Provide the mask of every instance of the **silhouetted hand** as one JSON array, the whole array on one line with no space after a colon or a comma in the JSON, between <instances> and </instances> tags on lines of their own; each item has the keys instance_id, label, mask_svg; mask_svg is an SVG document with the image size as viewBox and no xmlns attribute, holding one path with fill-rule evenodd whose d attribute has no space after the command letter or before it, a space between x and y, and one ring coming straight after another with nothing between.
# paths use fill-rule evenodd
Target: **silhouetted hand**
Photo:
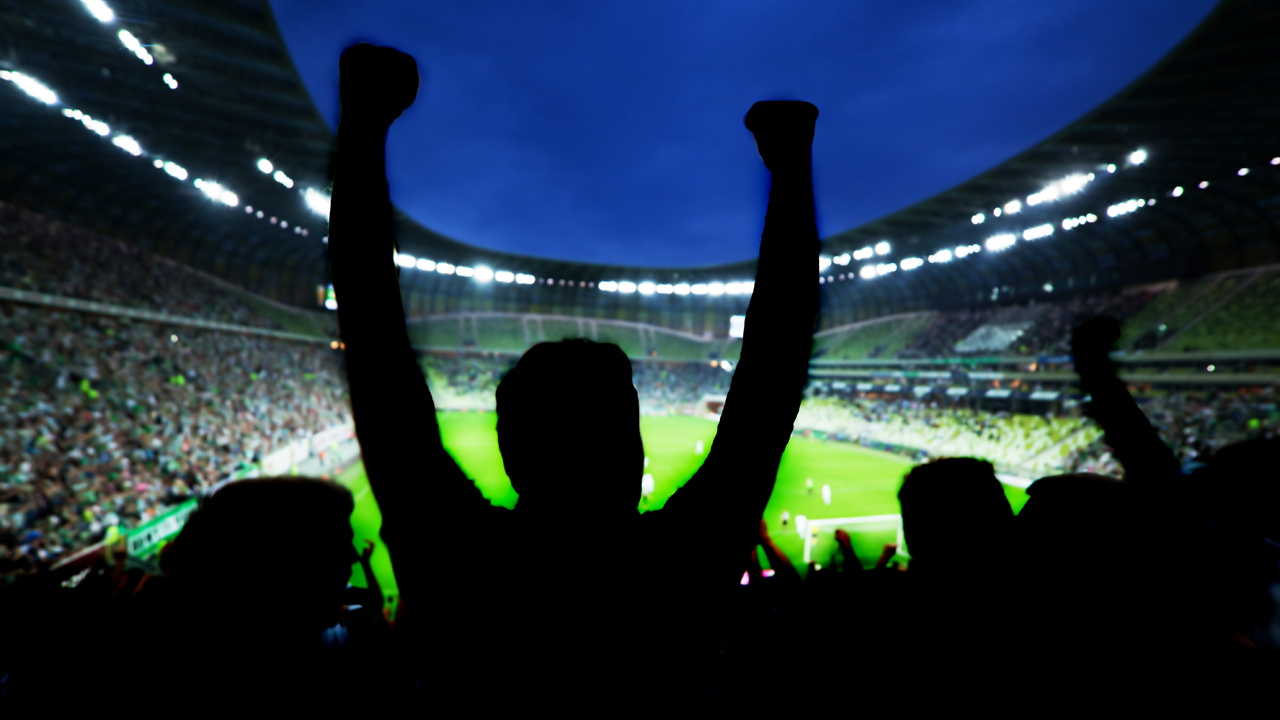
<instances>
[{"instance_id":1,"label":"silhouetted hand","mask_svg":"<svg viewBox=\"0 0 1280 720\"><path fill-rule=\"evenodd\" d=\"M797 165L807 165L809 161L818 109L810 103L801 101L762 101L754 104L745 116L744 124L755 136L758 150L767 167L773 172Z\"/></svg>"},{"instance_id":2,"label":"silhouetted hand","mask_svg":"<svg viewBox=\"0 0 1280 720\"><path fill-rule=\"evenodd\" d=\"M343 121L369 125L379 128L387 128L414 102L419 87L420 77L416 63L412 57L395 49L362 43L351 47L344 51L340 59L340 96Z\"/></svg>"},{"instance_id":3,"label":"silhouetted hand","mask_svg":"<svg viewBox=\"0 0 1280 720\"><path fill-rule=\"evenodd\" d=\"M362 564L368 562L374 552L376 544L373 540L367 539L366 542L366 548L360 553L360 561Z\"/></svg>"},{"instance_id":4,"label":"silhouetted hand","mask_svg":"<svg viewBox=\"0 0 1280 720\"><path fill-rule=\"evenodd\" d=\"M1081 374L1110 370L1112 366L1109 354L1121 335L1120 323L1117 319L1107 316L1098 316L1074 328L1072 338L1072 349L1076 371Z\"/></svg>"},{"instance_id":5,"label":"silhouetted hand","mask_svg":"<svg viewBox=\"0 0 1280 720\"><path fill-rule=\"evenodd\" d=\"M889 543L884 546L881 556L878 559L875 568L880 569L886 567L892 559L897 553L898 547L896 543Z\"/></svg>"}]
</instances>

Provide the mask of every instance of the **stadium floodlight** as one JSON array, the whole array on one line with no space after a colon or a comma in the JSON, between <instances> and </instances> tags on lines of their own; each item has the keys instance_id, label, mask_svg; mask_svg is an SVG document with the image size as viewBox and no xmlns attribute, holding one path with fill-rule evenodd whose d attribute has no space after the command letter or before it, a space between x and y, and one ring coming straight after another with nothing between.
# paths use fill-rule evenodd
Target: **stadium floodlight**
<instances>
[{"instance_id":1,"label":"stadium floodlight","mask_svg":"<svg viewBox=\"0 0 1280 720\"><path fill-rule=\"evenodd\" d=\"M474 272L474 278L477 282L486 283L494 279L494 271L489 267L485 265L476 265Z\"/></svg>"},{"instance_id":2,"label":"stadium floodlight","mask_svg":"<svg viewBox=\"0 0 1280 720\"><path fill-rule=\"evenodd\" d=\"M172 162L163 162L163 168L165 172L179 180L186 180L188 176L188 171L184 168ZM252 208L247 206L246 211L248 212L252 212Z\"/></svg>"},{"instance_id":3,"label":"stadium floodlight","mask_svg":"<svg viewBox=\"0 0 1280 720\"><path fill-rule=\"evenodd\" d=\"M742 289L743 294L751 295L754 291L754 281L745 281L741 283Z\"/></svg>"},{"instance_id":4,"label":"stadium floodlight","mask_svg":"<svg viewBox=\"0 0 1280 720\"><path fill-rule=\"evenodd\" d=\"M1016 214L1020 212L1022 208L1022 203L1018 200L1015 199L1008 202L1003 206L1003 209L1006 214Z\"/></svg>"},{"instance_id":5,"label":"stadium floodlight","mask_svg":"<svg viewBox=\"0 0 1280 720\"><path fill-rule=\"evenodd\" d=\"M176 79L173 75L169 73L165 73L163 76L163 81L170 89L175 90L179 87L179 85Z\"/></svg>"},{"instance_id":6,"label":"stadium floodlight","mask_svg":"<svg viewBox=\"0 0 1280 720\"><path fill-rule=\"evenodd\" d=\"M1271 159L1270 164L1274 166L1280 165L1280 157L1276 157Z\"/></svg>"},{"instance_id":7,"label":"stadium floodlight","mask_svg":"<svg viewBox=\"0 0 1280 720\"><path fill-rule=\"evenodd\" d=\"M1013 246L1016 241L1016 237L1011 234L1000 234L987 239L985 243L986 249L993 252L1001 251Z\"/></svg>"},{"instance_id":8,"label":"stadium floodlight","mask_svg":"<svg viewBox=\"0 0 1280 720\"><path fill-rule=\"evenodd\" d=\"M618 289L618 283L613 281L603 281L598 284L598 288L603 291L610 292L616 292Z\"/></svg>"},{"instance_id":9,"label":"stadium floodlight","mask_svg":"<svg viewBox=\"0 0 1280 720\"><path fill-rule=\"evenodd\" d=\"M1067 195L1075 194L1081 190L1086 184L1094 179L1093 173L1086 175L1076 173L1065 177L1048 185L1040 191L1027 196L1027 206L1034 206L1044 202L1056 201Z\"/></svg>"},{"instance_id":10,"label":"stadium floodlight","mask_svg":"<svg viewBox=\"0 0 1280 720\"><path fill-rule=\"evenodd\" d=\"M843 266L847 266L851 262L852 258L851 254L846 252L840 255L833 257L832 260L835 264Z\"/></svg>"},{"instance_id":11,"label":"stadium floodlight","mask_svg":"<svg viewBox=\"0 0 1280 720\"><path fill-rule=\"evenodd\" d=\"M656 292L659 294L672 294L674 291L674 285L670 284L658 284L656 287Z\"/></svg>"},{"instance_id":12,"label":"stadium floodlight","mask_svg":"<svg viewBox=\"0 0 1280 720\"><path fill-rule=\"evenodd\" d=\"M58 103L58 98L55 92L35 79L20 72L0 70L0 79L11 82L31 97L47 105L53 105Z\"/></svg>"},{"instance_id":13,"label":"stadium floodlight","mask_svg":"<svg viewBox=\"0 0 1280 720\"><path fill-rule=\"evenodd\" d=\"M90 14L101 23L111 23L115 18L115 14L107 4L101 0L82 0L82 2Z\"/></svg>"},{"instance_id":14,"label":"stadium floodlight","mask_svg":"<svg viewBox=\"0 0 1280 720\"><path fill-rule=\"evenodd\" d=\"M196 178L193 182L194 185L211 199L215 200L220 198L224 189L216 182L205 181L200 178ZM273 225L277 218L272 218Z\"/></svg>"},{"instance_id":15,"label":"stadium floodlight","mask_svg":"<svg viewBox=\"0 0 1280 720\"><path fill-rule=\"evenodd\" d=\"M890 243L886 241L881 241L874 246L874 250L877 255L885 255L889 254L891 250Z\"/></svg>"},{"instance_id":16,"label":"stadium floodlight","mask_svg":"<svg viewBox=\"0 0 1280 720\"><path fill-rule=\"evenodd\" d=\"M331 207L331 199L329 195L313 188L307 188L304 192L304 202L311 211L328 219Z\"/></svg>"},{"instance_id":17,"label":"stadium floodlight","mask_svg":"<svg viewBox=\"0 0 1280 720\"><path fill-rule=\"evenodd\" d=\"M1054 226L1051 224L1044 224L1027 229L1023 233L1023 240L1035 240L1050 236L1054 233Z\"/></svg>"},{"instance_id":18,"label":"stadium floodlight","mask_svg":"<svg viewBox=\"0 0 1280 720\"><path fill-rule=\"evenodd\" d=\"M656 291L656 285L654 282L646 281L638 284L637 289L642 295L653 295Z\"/></svg>"},{"instance_id":19,"label":"stadium floodlight","mask_svg":"<svg viewBox=\"0 0 1280 720\"><path fill-rule=\"evenodd\" d=\"M423 258L418 258L414 266L419 270L424 271L431 271L435 270L436 264L434 261Z\"/></svg>"},{"instance_id":20,"label":"stadium floodlight","mask_svg":"<svg viewBox=\"0 0 1280 720\"><path fill-rule=\"evenodd\" d=\"M707 291L710 296L719 296L725 294L725 284L717 282L713 282L707 285Z\"/></svg>"},{"instance_id":21,"label":"stadium floodlight","mask_svg":"<svg viewBox=\"0 0 1280 720\"><path fill-rule=\"evenodd\" d=\"M279 183L287 188L292 188L295 182L281 170L277 170L272 177Z\"/></svg>"},{"instance_id":22,"label":"stadium floodlight","mask_svg":"<svg viewBox=\"0 0 1280 720\"><path fill-rule=\"evenodd\" d=\"M1147 160L1148 156L1147 152L1142 149L1138 149L1129 154L1128 159L1129 163L1133 165L1141 165Z\"/></svg>"},{"instance_id":23,"label":"stadium floodlight","mask_svg":"<svg viewBox=\"0 0 1280 720\"><path fill-rule=\"evenodd\" d=\"M148 66L153 64L154 60L150 54L145 48L140 41L127 30L122 29L118 33L118 37L124 46L131 51Z\"/></svg>"},{"instance_id":24,"label":"stadium floodlight","mask_svg":"<svg viewBox=\"0 0 1280 720\"><path fill-rule=\"evenodd\" d=\"M280 225L281 229L287 229L289 226L288 222L281 220Z\"/></svg>"},{"instance_id":25,"label":"stadium floodlight","mask_svg":"<svg viewBox=\"0 0 1280 720\"><path fill-rule=\"evenodd\" d=\"M1085 216L1087 222L1092 223L1096 222L1099 217L1091 213L1090 213Z\"/></svg>"},{"instance_id":26,"label":"stadium floodlight","mask_svg":"<svg viewBox=\"0 0 1280 720\"><path fill-rule=\"evenodd\" d=\"M457 275L463 277L472 277L476 274L474 268L467 266L456 266L455 270Z\"/></svg>"},{"instance_id":27,"label":"stadium floodlight","mask_svg":"<svg viewBox=\"0 0 1280 720\"><path fill-rule=\"evenodd\" d=\"M230 207L235 207L239 205L239 197L233 192L224 190L219 197L219 200L224 204Z\"/></svg>"},{"instance_id":28,"label":"stadium floodlight","mask_svg":"<svg viewBox=\"0 0 1280 720\"><path fill-rule=\"evenodd\" d=\"M1206 189L1209 187L1210 183L1207 181L1202 181L1197 185L1201 189Z\"/></svg>"},{"instance_id":29,"label":"stadium floodlight","mask_svg":"<svg viewBox=\"0 0 1280 720\"><path fill-rule=\"evenodd\" d=\"M521 273L516 275L515 279L517 284L522 284L526 285L533 284L536 280L534 276L526 274Z\"/></svg>"},{"instance_id":30,"label":"stadium floodlight","mask_svg":"<svg viewBox=\"0 0 1280 720\"><path fill-rule=\"evenodd\" d=\"M982 246L974 244L976 245L961 246L955 247L955 258L962 258L980 251Z\"/></svg>"},{"instance_id":31,"label":"stadium floodlight","mask_svg":"<svg viewBox=\"0 0 1280 720\"><path fill-rule=\"evenodd\" d=\"M944 249L928 256L927 260L931 263L943 263L950 262L953 257L951 251Z\"/></svg>"},{"instance_id":32,"label":"stadium floodlight","mask_svg":"<svg viewBox=\"0 0 1280 720\"><path fill-rule=\"evenodd\" d=\"M445 262L438 262L436 266L436 272L440 274L451 275L455 273L455 265Z\"/></svg>"},{"instance_id":33,"label":"stadium floodlight","mask_svg":"<svg viewBox=\"0 0 1280 720\"><path fill-rule=\"evenodd\" d=\"M409 269L415 268L417 260L415 256L400 253L402 254L396 254L394 258L395 264L401 267Z\"/></svg>"},{"instance_id":34,"label":"stadium floodlight","mask_svg":"<svg viewBox=\"0 0 1280 720\"><path fill-rule=\"evenodd\" d=\"M832 258L825 256L819 255L818 261L819 273L825 271L832 263Z\"/></svg>"},{"instance_id":35,"label":"stadium floodlight","mask_svg":"<svg viewBox=\"0 0 1280 720\"><path fill-rule=\"evenodd\" d=\"M158 169L162 169L164 166L164 161L156 158L153 162L153 166Z\"/></svg>"},{"instance_id":36,"label":"stadium floodlight","mask_svg":"<svg viewBox=\"0 0 1280 720\"><path fill-rule=\"evenodd\" d=\"M909 257L903 259L900 264L901 268L905 271L913 270L919 268L924 264L924 260L916 257Z\"/></svg>"},{"instance_id":37,"label":"stadium floodlight","mask_svg":"<svg viewBox=\"0 0 1280 720\"><path fill-rule=\"evenodd\" d=\"M868 259L874 256L874 250L870 247L865 247L853 252L853 260L863 260Z\"/></svg>"},{"instance_id":38,"label":"stadium floodlight","mask_svg":"<svg viewBox=\"0 0 1280 720\"><path fill-rule=\"evenodd\" d=\"M1180 186L1176 186L1171 193L1171 197L1180 197L1184 193L1184 189Z\"/></svg>"},{"instance_id":39,"label":"stadium floodlight","mask_svg":"<svg viewBox=\"0 0 1280 720\"><path fill-rule=\"evenodd\" d=\"M691 286L687 283L679 283L674 286L674 290L675 294L682 296L690 294L691 290Z\"/></svg>"},{"instance_id":40,"label":"stadium floodlight","mask_svg":"<svg viewBox=\"0 0 1280 720\"><path fill-rule=\"evenodd\" d=\"M706 284L698 283L690 286L690 291L695 295L704 295L708 293L708 288Z\"/></svg>"},{"instance_id":41,"label":"stadium floodlight","mask_svg":"<svg viewBox=\"0 0 1280 720\"><path fill-rule=\"evenodd\" d=\"M515 276L513 272L499 270L494 273L494 278L497 282L506 283L510 283L515 280Z\"/></svg>"},{"instance_id":42,"label":"stadium floodlight","mask_svg":"<svg viewBox=\"0 0 1280 720\"><path fill-rule=\"evenodd\" d=\"M1002 213L1002 210L998 207L994 209L993 210L993 216L996 217L1001 217Z\"/></svg>"},{"instance_id":43,"label":"stadium floodlight","mask_svg":"<svg viewBox=\"0 0 1280 720\"><path fill-rule=\"evenodd\" d=\"M1105 169L1106 169L1108 173L1115 173L1116 171L1116 165L1112 164L1108 164Z\"/></svg>"},{"instance_id":44,"label":"stadium floodlight","mask_svg":"<svg viewBox=\"0 0 1280 720\"><path fill-rule=\"evenodd\" d=\"M883 263L876 265L875 269L877 276L882 276L894 272L898 269L896 263Z\"/></svg>"},{"instance_id":45,"label":"stadium floodlight","mask_svg":"<svg viewBox=\"0 0 1280 720\"><path fill-rule=\"evenodd\" d=\"M325 299L325 305L326 309L332 310L336 310L338 306L336 300L332 298Z\"/></svg>"},{"instance_id":46,"label":"stadium floodlight","mask_svg":"<svg viewBox=\"0 0 1280 720\"><path fill-rule=\"evenodd\" d=\"M274 167L270 160L261 157L256 164L257 168L264 174L268 174L273 173Z\"/></svg>"},{"instance_id":47,"label":"stadium floodlight","mask_svg":"<svg viewBox=\"0 0 1280 720\"><path fill-rule=\"evenodd\" d=\"M627 293L627 294L636 292L637 288L636 283L629 281L620 281L618 284L618 293Z\"/></svg>"},{"instance_id":48,"label":"stadium floodlight","mask_svg":"<svg viewBox=\"0 0 1280 720\"><path fill-rule=\"evenodd\" d=\"M724 285L724 293L730 295L739 295L743 293L742 284L737 282L731 282Z\"/></svg>"},{"instance_id":49,"label":"stadium floodlight","mask_svg":"<svg viewBox=\"0 0 1280 720\"><path fill-rule=\"evenodd\" d=\"M860 269L859 274L860 277L868 280L876 277L876 270L874 266L870 265L865 265Z\"/></svg>"},{"instance_id":50,"label":"stadium floodlight","mask_svg":"<svg viewBox=\"0 0 1280 720\"><path fill-rule=\"evenodd\" d=\"M982 224L986 220L985 214L981 213L977 213L971 217L971 223L975 225Z\"/></svg>"},{"instance_id":51,"label":"stadium floodlight","mask_svg":"<svg viewBox=\"0 0 1280 720\"><path fill-rule=\"evenodd\" d=\"M1242 168L1237 171L1237 175L1242 177L1249 175L1249 168Z\"/></svg>"}]
</instances>

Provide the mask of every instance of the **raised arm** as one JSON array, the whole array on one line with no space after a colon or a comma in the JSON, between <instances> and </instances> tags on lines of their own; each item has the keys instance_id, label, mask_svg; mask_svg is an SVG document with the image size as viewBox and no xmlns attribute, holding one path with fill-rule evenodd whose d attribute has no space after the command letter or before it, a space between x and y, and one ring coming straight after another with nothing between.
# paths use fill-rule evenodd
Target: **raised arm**
<instances>
[{"instance_id":1,"label":"raised arm","mask_svg":"<svg viewBox=\"0 0 1280 720\"><path fill-rule=\"evenodd\" d=\"M780 458L790 438L806 379L818 302L817 265L818 246L812 186L811 147L818 110L805 102L763 102L754 104L746 117L747 128L754 134L761 157L773 175L754 291L747 311L742 349L713 445L705 463L692 480L671 499L663 511L676 532L692 531L714 543L701 560L712 565L701 572L716 582L731 583L741 575L741 568L759 538L759 522L773 487Z\"/></svg>"},{"instance_id":2,"label":"raised arm","mask_svg":"<svg viewBox=\"0 0 1280 720\"><path fill-rule=\"evenodd\" d=\"M420 594L428 556L420 521L424 511L431 503L454 515L459 505L484 501L442 446L432 398L409 342L393 254L396 248L385 168L385 143L390 124L415 100L419 79L414 59L389 48L359 45L346 50L340 60L342 115L338 131L329 235L329 258L345 355L355 425L368 478L382 514L381 536L393 555L400 592L411 605Z\"/></svg>"},{"instance_id":3,"label":"raised arm","mask_svg":"<svg viewBox=\"0 0 1280 720\"><path fill-rule=\"evenodd\" d=\"M1080 377L1081 389L1090 396L1087 412L1105 431L1106 440L1125 469L1126 480L1134 484L1169 484L1181 475L1180 465L1174 453L1161 439L1117 375L1109 354L1120 335L1119 321L1109 317L1098 317L1074 329L1072 341L1075 368Z\"/></svg>"}]
</instances>

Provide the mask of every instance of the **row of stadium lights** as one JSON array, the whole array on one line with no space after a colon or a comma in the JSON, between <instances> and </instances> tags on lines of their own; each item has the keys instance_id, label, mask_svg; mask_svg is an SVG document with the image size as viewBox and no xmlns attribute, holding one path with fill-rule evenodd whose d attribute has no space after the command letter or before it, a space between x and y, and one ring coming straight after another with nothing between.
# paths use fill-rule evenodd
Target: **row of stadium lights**
<instances>
[{"instance_id":1,"label":"row of stadium lights","mask_svg":"<svg viewBox=\"0 0 1280 720\"><path fill-rule=\"evenodd\" d=\"M623 293L693 295L750 295L754 282L660 284L652 282L602 281L597 285L601 291ZM494 270L482 265L473 268L401 255L396 257L397 264L403 267L473 278L478 282L534 284L544 282L530 275ZM927 263L947 263L982 251L999 252L1014 246L1019 238L1013 233L1003 233L988 238L982 245L971 244L937 251L927 257ZM847 266L852 262L890 254L890 243L883 241L873 246L832 257L820 256L819 261L819 284L855 278L853 272L822 276L833 264ZM1026 197L1026 206L1032 207L1078 193L1096 177L1094 173L1069 175ZM9 80L33 97L49 105L58 104L56 93L33 79L18 72L0 71L0 79ZM863 265L857 276L867 280L890 274L900 269L908 271L924 266L926 259L910 257L898 261ZM196 178L194 183L211 199L235 208L239 203L238 196L217 183ZM305 206L328 221L331 202L329 194L307 187L302 193ZM127 30L117 32L121 43L148 66L155 61L140 41ZM1107 208L1108 217L1117 217L1157 203L1155 199L1132 199ZM294 181L265 157L255 163L259 170L287 188L293 188ZM102 23L114 22L115 14L103 0L81 0L89 12ZM87 128L104 137L110 132L106 124L76 110L63 109L64 115L83 122ZM1023 230L1021 240L1032 241L1052 236L1056 230L1053 224L1044 224ZM111 142L136 157L144 154L137 141L126 135L118 135ZM174 163L156 159L153 165L180 180L186 180L187 171ZM1018 214L1023 208L1022 200L1014 199L992 210L993 217ZM1089 214L1061 220L1062 230L1069 230L1099 220L1095 214ZM1128 166L1139 166L1149 158L1146 150L1138 149L1128 155ZM177 90L178 82L167 72L162 79L169 88ZM246 206L244 210L262 220L267 217L263 211ZM288 229L289 223L271 215L269 223ZM984 212L971 217L972 224L979 225L987 221ZM294 233L308 237L309 230L294 225ZM1185 190L1180 185L1169 194L1179 198ZM1119 170L1114 163L1104 167L1109 175ZM597 287L595 282L578 281L579 287ZM1249 175L1249 168L1240 168L1237 173L1241 177ZM1271 165L1280 165L1280 156L1271 159ZM1209 186L1208 180L1197 184L1201 190ZM546 278L546 284L555 285L557 280ZM575 282L560 279L561 286Z\"/></svg>"},{"instance_id":2,"label":"row of stadium lights","mask_svg":"<svg viewBox=\"0 0 1280 720\"><path fill-rule=\"evenodd\" d=\"M940 250L926 257L928 263L944 263L983 251L999 252L1014 246L1019 237L1012 233L1002 233L988 238L982 245L975 244ZM1078 192L1095 179L1095 173L1085 175L1073 174L1051 184L1042 190L1027 197L1026 204L1032 206L1057 200ZM865 264L856 275L868 280L894 272L898 269L913 270L923 266L926 261L911 256L896 263ZM882 242L874 246L830 258L819 258L819 273L825 272L832 264L847 265L853 260L870 259L873 253L883 255L889 253L889 243ZM1157 204L1156 198L1148 199L1132 199L1109 206L1105 212L1108 217L1114 218ZM1047 223L1024 230L1021 234L1022 241L1033 241L1052 236L1056 230L1053 224ZM1065 232L1080 226L1098 221L1098 215L1089 214L1063 219L1059 225ZM1015 199L993 210L994 217L1019 213L1023 207L1022 201ZM1127 159L1129 166L1141 166L1148 158L1148 153L1140 148L1131 153ZM833 276L819 277L819 283L854 279L854 272ZM983 224L987 217L981 212L970 218L973 225ZM1174 198L1181 197L1186 190L1179 185L1168 194ZM1250 168L1240 168L1236 174L1242 178L1250 173ZM1115 173L1118 168L1114 163L1105 167L1107 174ZM1270 159L1270 165L1280 166L1280 156ZM1201 181L1196 187L1206 189L1210 185L1209 181ZM1051 291L1051 285L1045 284L1046 291Z\"/></svg>"},{"instance_id":3,"label":"row of stadium lights","mask_svg":"<svg viewBox=\"0 0 1280 720\"><path fill-rule=\"evenodd\" d=\"M48 105L59 104L54 92L34 79L20 73L0 71L0 79L10 80L34 98ZM219 202L229 207L238 207L240 203L239 195L214 181L195 178L193 184L212 201ZM124 47L149 66L154 64L155 59L139 39L127 29L120 29L116 34ZM90 130L103 137L110 135L110 128L106 123L76 109L63 108L64 116L80 121ZM115 23L116 14L103 0L81 0L88 12L102 24ZM326 194L308 187L303 193L303 199L308 208L328 218L328 202ZM275 181L287 188L292 188L295 182L282 170L274 169L269 160L260 159L257 164L259 170L272 176ZM188 180L188 170L173 162L155 158L153 162L154 167L181 181ZM136 158L145 154L137 140L127 135L116 135L111 142ZM256 210L250 205L245 205L245 213L287 230L290 226L289 222L276 216L269 216L261 209ZM162 77L164 84L174 91L179 87L177 79L167 71ZM293 234L307 237L310 231L294 223Z\"/></svg>"}]
</instances>

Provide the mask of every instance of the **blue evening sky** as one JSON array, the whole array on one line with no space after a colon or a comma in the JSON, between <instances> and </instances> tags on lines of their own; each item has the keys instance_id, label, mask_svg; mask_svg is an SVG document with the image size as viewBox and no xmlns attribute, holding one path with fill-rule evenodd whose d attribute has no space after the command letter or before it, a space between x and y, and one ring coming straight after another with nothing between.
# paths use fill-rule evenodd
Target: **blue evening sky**
<instances>
[{"instance_id":1,"label":"blue evening sky","mask_svg":"<svg viewBox=\"0 0 1280 720\"><path fill-rule=\"evenodd\" d=\"M310 92L332 127L338 122L337 59L343 47L362 40L396 47L415 56L425 76L417 103L398 121L390 140L388 169L393 201L415 219L438 232L480 247L543 257L640 266L693 266L736 261L755 256L768 180L741 117L759 99L804 99L821 109L813 155L820 234L826 237L906 207L990 168L1065 126L1134 80L1180 41L1211 10L1213 0L922 0L610 2L270 0L290 52Z\"/></svg>"}]
</instances>

